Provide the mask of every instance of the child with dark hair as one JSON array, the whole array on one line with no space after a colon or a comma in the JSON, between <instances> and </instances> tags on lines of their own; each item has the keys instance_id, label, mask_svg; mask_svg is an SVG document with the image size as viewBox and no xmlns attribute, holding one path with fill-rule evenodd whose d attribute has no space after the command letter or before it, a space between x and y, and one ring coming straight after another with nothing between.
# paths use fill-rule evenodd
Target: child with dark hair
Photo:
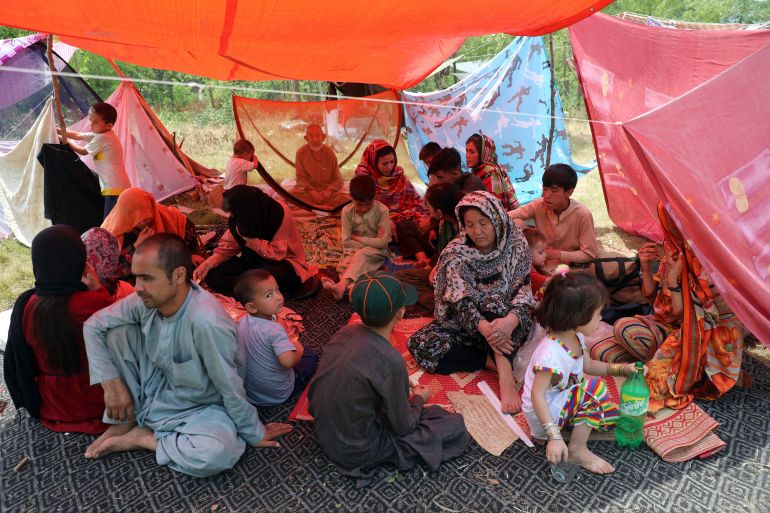
<instances>
[{"instance_id":1,"label":"child with dark hair","mask_svg":"<svg viewBox=\"0 0 770 513\"><path fill-rule=\"evenodd\" d=\"M419 160L423 162L427 168L430 168L432 161L434 157L442 148L438 143L431 141L422 146L418 156Z\"/></svg>"},{"instance_id":2,"label":"child with dark hair","mask_svg":"<svg viewBox=\"0 0 770 513\"><path fill-rule=\"evenodd\" d=\"M436 183L454 183L465 193L486 190L484 184L480 178L471 173L466 173L462 171L462 162L460 154L455 148L444 148L435 155L428 170L429 184L432 185Z\"/></svg>"},{"instance_id":3,"label":"child with dark hair","mask_svg":"<svg viewBox=\"0 0 770 513\"><path fill-rule=\"evenodd\" d=\"M81 155L92 155L95 171L99 178L102 195L104 199L104 211L103 215L105 219L117 202L118 197L122 191L131 187L131 183L125 169L122 144L112 129L117 119L117 110L107 102L98 102L89 109L88 117L91 131L83 133L67 130L67 138L88 141L84 146L68 140L68 144L72 150Z\"/></svg>"},{"instance_id":4,"label":"child with dark hair","mask_svg":"<svg viewBox=\"0 0 770 513\"><path fill-rule=\"evenodd\" d=\"M247 271L240 275L234 287L235 298L243 305L248 314L239 321L237 327L239 350L245 361L245 371L244 386L247 399L257 406L281 404L290 398L301 393L312 377L318 362L318 355L308 347L304 347L299 341L290 339L286 331L276 320L276 316L283 306L284 301L275 278L267 271L259 269Z\"/></svg>"},{"instance_id":5,"label":"child with dark hair","mask_svg":"<svg viewBox=\"0 0 770 513\"><path fill-rule=\"evenodd\" d=\"M577 184L577 175L574 169L565 164L553 164L546 169L542 178L543 188L542 197L509 212L509 216L521 226L525 221L533 219L536 228L546 236L548 243L545 268L550 271L560 264L566 264L572 267L583 267L598 257L598 250L592 214L589 208L571 197Z\"/></svg>"},{"instance_id":6,"label":"child with dark hair","mask_svg":"<svg viewBox=\"0 0 770 513\"><path fill-rule=\"evenodd\" d=\"M585 348L585 337L591 336L597 329L601 320L601 311L608 299L607 291L595 278L585 272L570 272L554 276L547 287L542 301L535 311L536 319L547 333L531 357L525 376L522 409L535 439L547 439L546 457L551 464L569 460L594 473L607 474L614 471L613 466L589 450L586 443L592 430L606 430L617 422L618 408L610 401L606 386L600 378L584 378L584 373L593 376L627 376L637 372L632 364L610 364L593 360ZM562 439L561 429L572 427L569 448Z\"/></svg>"},{"instance_id":7,"label":"child with dark hair","mask_svg":"<svg viewBox=\"0 0 770 513\"><path fill-rule=\"evenodd\" d=\"M225 169L225 180L223 185L224 191L228 190L237 185L247 185L247 173L257 168L259 161L255 154L255 149L252 143L245 139L240 139L234 143L232 156L228 160Z\"/></svg>"},{"instance_id":8,"label":"child with dark hair","mask_svg":"<svg viewBox=\"0 0 770 513\"><path fill-rule=\"evenodd\" d=\"M422 243L423 252L430 248L430 256L424 252L418 253L416 257L419 268L415 269L399 271L396 275L402 282L409 283L416 287L418 294L418 303L433 312L435 305L435 298L432 283L432 278L439 255L449 242L456 237L459 230L459 222L455 215L455 208L464 195L458 186L452 183L438 183L428 187L425 197L431 219L436 221L438 225L437 236L435 247L430 247L426 236ZM415 230L411 232L400 232L400 243L403 249L409 237L419 238L419 234ZM403 225L399 224L399 228Z\"/></svg>"},{"instance_id":9,"label":"child with dark hair","mask_svg":"<svg viewBox=\"0 0 770 513\"><path fill-rule=\"evenodd\" d=\"M533 296L538 301L542 300L545 287L549 279L549 275L548 271L544 269L546 259L547 239L543 233L533 228L524 228L522 232L529 246L532 259L532 268L530 275Z\"/></svg>"},{"instance_id":10,"label":"child with dark hair","mask_svg":"<svg viewBox=\"0 0 770 513\"><path fill-rule=\"evenodd\" d=\"M349 286L362 274L378 269L390 254L388 247L391 237L391 225L389 217L388 207L376 200L376 186L373 178L367 175L357 175L351 181L349 187L351 202L342 209L341 217L343 254L337 268L341 278L337 284L326 280L322 286L333 294L334 300L341 300Z\"/></svg>"},{"instance_id":11,"label":"child with dark hair","mask_svg":"<svg viewBox=\"0 0 770 513\"><path fill-rule=\"evenodd\" d=\"M403 356L388 342L394 328L403 317L405 308L416 301L415 288L403 284L392 275L381 270L361 275L352 288L351 301L363 324L344 326L325 347L324 357L308 390L309 412L314 416L319 445L342 474L356 478L358 487L368 485L380 464L392 463L400 470L407 470L422 462L433 471L443 462L461 455L470 441L461 414L450 413L436 405L424 406L430 395L430 390L421 384L411 387Z\"/></svg>"}]
</instances>

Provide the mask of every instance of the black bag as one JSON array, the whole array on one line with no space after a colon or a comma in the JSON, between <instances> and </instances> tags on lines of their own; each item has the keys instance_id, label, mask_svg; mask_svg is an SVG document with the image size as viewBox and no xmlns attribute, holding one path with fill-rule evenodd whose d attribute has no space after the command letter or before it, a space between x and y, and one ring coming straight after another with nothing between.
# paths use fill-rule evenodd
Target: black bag
<instances>
[{"instance_id":1,"label":"black bag","mask_svg":"<svg viewBox=\"0 0 770 513\"><path fill-rule=\"evenodd\" d=\"M628 256L619 254L602 256L593 262L593 270L596 278L604 284L608 291L613 305L633 303L643 304L648 302L641 292L642 281L640 274L640 262L637 256Z\"/></svg>"}]
</instances>

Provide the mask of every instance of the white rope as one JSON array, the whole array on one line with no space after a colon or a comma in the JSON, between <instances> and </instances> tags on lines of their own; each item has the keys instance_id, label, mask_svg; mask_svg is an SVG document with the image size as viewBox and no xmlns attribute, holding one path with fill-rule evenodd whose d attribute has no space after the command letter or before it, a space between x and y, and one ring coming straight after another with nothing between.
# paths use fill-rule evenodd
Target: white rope
<instances>
[{"instance_id":1,"label":"white rope","mask_svg":"<svg viewBox=\"0 0 770 513\"><path fill-rule=\"evenodd\" d=\"M246 91L250 92L298 96L326 100L328 96L320 93L287 91L234 85L212 84L203 84L194 81L186 82L153 79L86 74L59 71L33 70L8 66L1 66L0 71L16 72L30 74L52 74L63 77L84 78L96 80L164 85L181 86L204 89L208 88L233 91ZM526 113L496 109L480 108L474 110L519 117L531 117L549 119L559 119L567 121L576 121L607 125L620 125L622 122L612 121L603 121L561 116L554 116L537 113ZM369 97L359 97L340 95L334 96L339 99L404 105L437 109L458 110L468 110L467 107L458 107L451 105L442 105L429 103L387 99L377 99Z\"/></svg>"}]
</instances>

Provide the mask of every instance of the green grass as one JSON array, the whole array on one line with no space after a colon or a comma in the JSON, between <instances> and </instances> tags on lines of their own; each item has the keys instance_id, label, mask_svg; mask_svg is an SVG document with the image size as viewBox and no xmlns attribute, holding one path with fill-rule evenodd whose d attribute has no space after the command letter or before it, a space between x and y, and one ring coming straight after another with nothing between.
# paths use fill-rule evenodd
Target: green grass
<instances>
[{"instance_id":1,"label":"green grass","mask_svg":"<svg viewBox=\"0 0 770 513\"><path fill-rule=\"evenodd\" d=\"M14 239L0 241L0 310L5 310L12 307L19 294L32 287L34 282L34 277L32 272L31 255L30 249L24 246Z\"/></svg>"}]
</instances>

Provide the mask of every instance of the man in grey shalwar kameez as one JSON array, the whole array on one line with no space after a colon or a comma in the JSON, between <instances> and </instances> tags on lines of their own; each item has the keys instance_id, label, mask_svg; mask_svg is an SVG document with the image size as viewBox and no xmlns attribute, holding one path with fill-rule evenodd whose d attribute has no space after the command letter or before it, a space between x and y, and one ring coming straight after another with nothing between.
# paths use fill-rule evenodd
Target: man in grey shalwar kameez
<instances>
[{"instance_id":1,"label":"man in grey shalwar kameez","mask_svg":"<svg viewBox=\"0 0 770 513\"><path fill-rule=\"evenodd\" d=\"M236 368L237 343L234 324L216 299L190 280L192 263L184 242L174 235L160 234L147 239L136 251L132 264L132 271L136 278L136 293L93 315L83 326L92 384L101 383L105 391L105 422L113 425L86 450L86 458L96 458L114 452L144 448L155 451L157 463L197 477L209 476L233 467L244 452L246 444L265 447L278 446L273 438L288 431L290 426L279 424L261 425L255 408L246 400L242 379Z\"/></svg>"},{"instance_id":2,"label":"man in grey shalwar kameez","mask_svg":"<svg viewBox=\"0 0 770 513\"><path fill-rule=\"evenodd\" d=\"M416 294L413 287L382 271L363 274L352 287L351 300L364 325L342 327L325 348L321 363L309 388L310 413L314 416L319 443L324 451L343 474L358 478L357 484L362 487L369 483L377 465L391 462L404 471L422 461L433 471L443 462L460 455L467 449L469 438L461 415L450 413L436 405L422 407L430 394L427 388L417 385L410 398L407 369L403 357L388 341L394 326L402 319L405 305L415 304Z\"/></svg>"}]
</instances>

